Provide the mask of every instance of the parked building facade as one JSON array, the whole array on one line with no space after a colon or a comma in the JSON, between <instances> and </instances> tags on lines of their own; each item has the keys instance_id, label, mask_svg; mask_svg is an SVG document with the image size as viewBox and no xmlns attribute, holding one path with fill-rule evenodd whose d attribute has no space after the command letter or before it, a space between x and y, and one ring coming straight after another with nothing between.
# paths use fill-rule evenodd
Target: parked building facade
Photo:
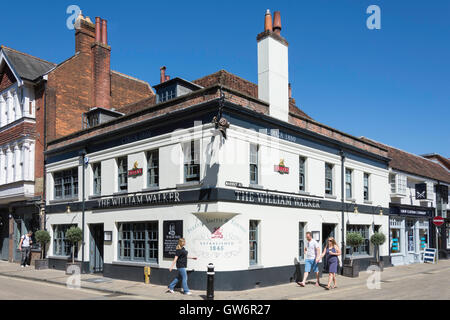
<instances>
[{"instance_id":1,"label":"parked building facade","mask_svg":"<svg viewBox=\"0 0 450 320\"><path fill-rule=\"evenodd\" d=\"M155 99L154 93L147 83L110 69L110 59L111 49L107 41L107 23L98 17L95 24L87 17L80 15L75 24L75 54L64 62L55 64L16 50L3 46L0 50L0 259L12 261L21 259L18 247L20 236L29 230L35 231L45 226L45 182L44 153L47 141L69 134L90 125L82 122L84 114L95 108L110 109L112 103L118 108L143 99Z\"/></svg>"},{"instance_id":2,"label":"parked building facade","mask_svg":"<svg viewBox=\"0 0 450 320\"><path fill-rule=\"evenodd\" d=\"M288 43L281 35L281 20L277 12L272 26L272 16L267 12L264 32L258 34L258 81L257 85L222 70L192 82L180 78L168 79L161 68L161 83L155 86L157 100L145 99L117 111L129 111L123 116L48 142L46 154L46 226L53 238L48 254L51 268L64 268L71 250L64 233L71 225L84 229L84 244L77 246L76 254L85 271L100 272L109 277L142 281L144 266L151 266L151 283L166 284L177 238L183 236L187 241L187 250L199 260L189 262L191 288L196 289L204 288L206 264L213 263L216 267L216 288L220 290L239 290L293 281L296 277L295 261L302 263L306 232L311 231L323 248L328 237L333 236L341 245L348 231L360 232L366 241L352 253L364 267L375 254L369 238L376 231L389 234L389 160L387 150L374 143L349 135L315 121L295 106L295 100L291 97L288 80ZM389 265L389 247L387 243L379 248L382 259Z\"/></svg>"}]
</instances>

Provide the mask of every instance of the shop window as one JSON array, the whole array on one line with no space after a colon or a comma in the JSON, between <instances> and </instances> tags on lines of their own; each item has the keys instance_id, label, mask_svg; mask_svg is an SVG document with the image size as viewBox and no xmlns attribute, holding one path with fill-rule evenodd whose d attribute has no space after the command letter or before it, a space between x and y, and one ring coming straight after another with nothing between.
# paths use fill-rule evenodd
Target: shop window
<instances>
[{"instance_id":1,"label":"shop window","mask_svg":"<svg viewBox=\"0 0 450 320\"><path fill-rule=\"evenodd\" d=\"M258 158L259 146L255 144L250 144L250 161L249 159L250 167L250 184L254 184L254 185L258 184Z\"/></svg>"},{"instance_id":2,"label":"shop window","mask_svg":"<svg viewBox=\"0 0 450 320\"><path fill-rule=\"evenodd\" d=\"M331 164L326 163L325 166L325 194L329 195L333 195L333 165Z\"/></svg>"},{"instance_id":3,"label":"shop window","mask_svg":"<svg viewBox=\"0 0 450 320\"><path fill-rule=\"evenodd\" d=\"M184 161L184 178L185 182L200 182L200 140L195 141L193 140L188 142L183 145Z\"/></svg>"},{"instance_id":4,"label":"shop window","mask_svg":"<svg viewBox=\"0 0 450 320\"><path fill-rule=\"evenodd\" d=\"M415 227L415 222L412 220L407 220L406 223L407 242L408 246L408 252L415 252L415 230L414 225Z\"/></svg>"},{"instance_id":5,"label":"shop window","mask_svg":"<svg viewBox=\"0 0 450 320\"><path fill-rule=\"evenodd\" d=\"M420 228L419 231L420 249L420 251L424 251L427 247L428 248L428 229Z\"/></svg>"},{"instance_id":6,"label":"shop window","mask_svg":"<svg viewBox=\"0 0 450 320\"><path fill-rule=\"evenodd\" d=\"M77 225L53 225L53 254L56 256L72 256L72 245L66 238L66 234L68 230L73 227ZM74 255L76 259L78 255L78 243L75 244Z\"/></svg>"},{"instance_id":7,"label":"shop window","mask_svg":"<svg viewBox=\"0 0 450 320\"><path fill-rule=\"evenodd\" d=\"M305 223L301 222L299 224L299 260L302 261L304 260L305 239Z\"/></svg>"},{"instance_id":8,"label":"shop window","mask_svg":"<svg viewBox=\"0 0 450 320\"><path fill-rule=\"evenodd\" d=\"M391 253L400 253L401 251L401 229L397 227L395 228L391 227L390 232L390 247Z\"/></svg>"},{"instance_id":9,"label":"shop window","mask_svg":"<svg viewBox=\"0 0 450 320\"><path fill-rule=\"evenodd\" d=\"M300 157L299 160L299 190L302 191L306 191L305 178L305 166L306 160L304 157Z\"/></svg>"},{"instance_id":10,"label":"shop window","mask_svg":"<svg viewBox=\"0 0 450 320\"><path fill-rule=\"evenodd\" d=\"M356 248L351 248L350 246L346 246L346 252L347 256L352 254L352 249L354 250L352 255L369 255L370 251L369 230L369 226L365 225L347 225L347 233L351 232L355 232L359 233L363 237L364 241L362 245Z\"/></svg>"},{"instance_id":11,"label":"shop window","mask_svg":"<svg viewBox=\"0 0 450 320\"><path fill-rule=\"evenodd\" d=\"M147 154L147 186L150 187L158 187L159 185L159 150L152 150L154 151L149 151Z\"/></svg>"},{"instance_id":12,"label":"shop window","mask_svg":"<svg viewBox=\"0 0 450 320\"><path fill-rule=\"evenodd\" d=\"M141 261L157 263L158 261L158 222L142 222L140 223L121 223L118 225L119 235L118 239L119 260L130 261Z\"/></svg>"},{"instance_id":13,"label":"shop window","mask_svg":"<svg viewBox=\"0 0 450 320\"><path fill-rule=\"evenodd\" d=\"M101 195L101 163L96 163L92 165L93 177L93 195Z\"/></svg>"},{"instance_id":14,"label":"shop window","mask_svg":"<svg viewBox=\"0 0 450 320\"><path fill-rule=\"evenodd\" d=\"M249 227L249 251L250 265L254 265L258 264L258 241L259 225L259 221L254 220L250 220Z\"/></svg>"},{"instance_id":15,"label":"shop window","mask_svg":"<svg viewBox=\"0 0 450 320\"><path fill-rule=\"evenodd\" d=\"M72 199L78 197L78 168L73 168L73 169L57 172L53 174L54 180L54 199L58 200L61 199Z\"/></svg>"}]
</instances>

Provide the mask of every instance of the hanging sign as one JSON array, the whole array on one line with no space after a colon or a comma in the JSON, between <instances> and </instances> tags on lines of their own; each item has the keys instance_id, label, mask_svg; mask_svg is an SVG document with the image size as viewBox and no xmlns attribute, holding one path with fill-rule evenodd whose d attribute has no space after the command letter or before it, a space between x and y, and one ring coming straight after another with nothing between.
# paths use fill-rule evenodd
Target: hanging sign
<instances>
[{"instance_id":1,"label":"hanging sign","mask_svg":"<svg viewBox=\"0 0 450 320\"><path fill-rule=\"evenodd\" d=\"M138 163L137 160L134 164L134 165L133 169L128 171L128 177L134 177L141 176L143 174L143 170L142 168L138 168Z\"/></svg>"},{"instance_id":2,"label":"hanging sign","mask_svg":"<svg viewBox=\"0 0 450 320\"><path fill-rule=\"evenodd\" d=\"M426 183L422 183L420 184L416 184L415 186L416 200L426 200L427 198L427 185Z\"/></svg>"},{"instance_id":3,"label":"hanging sign","mask_svg":"<svg viewBox=\"0 0 450 320\"><path fill-rule=\"evenodd\" d=\"M289 168L285 166L284 159L281 159L279 165L275 165L275 172L277 172L281 174L289 174Z\"/></svg>"}]
</instances>

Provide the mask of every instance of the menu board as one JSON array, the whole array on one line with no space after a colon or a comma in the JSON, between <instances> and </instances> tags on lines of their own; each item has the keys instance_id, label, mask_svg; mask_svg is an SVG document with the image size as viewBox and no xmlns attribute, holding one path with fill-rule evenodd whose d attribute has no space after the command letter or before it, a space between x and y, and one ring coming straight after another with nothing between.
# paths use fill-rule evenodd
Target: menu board
<instances>
[{"instance_id":1,"label":"menu board","mask_svg":"<svg viewBox=\"0 0 450 320\"><path fill-rule=\"evenodd\" d=\"M174 221L163 221L163 258L175 258L176 248L179 239L183 237L183 220L178 220Z\"/></svg>"}]
</instances>

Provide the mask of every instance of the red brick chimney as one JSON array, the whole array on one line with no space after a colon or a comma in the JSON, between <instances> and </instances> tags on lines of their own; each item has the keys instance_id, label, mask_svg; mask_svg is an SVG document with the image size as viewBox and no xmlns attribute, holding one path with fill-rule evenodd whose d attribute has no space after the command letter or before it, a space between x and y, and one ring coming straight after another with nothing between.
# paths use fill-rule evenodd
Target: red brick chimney
<instances>
[{"instance_id":1,"label":"red brick chimney","mask_svg":"<svg viewBox=\"0 0 450 320\"><path fill-rule=\"evenodd\" d=\"M164 66L163 65L160 69L160 83L164 83L166 80L166 74L165 76L166 67Z\"/></svg>"},{"instance_id":2,"label":"red brick chimney","mask_svg":"<svg viewBox=\"0 0 450 320\"><path fill-rule=\"evenodd\" d=\"M80 13L75 22L75 52L90 53L92 44L95 42L95 26L88 17L85 17Z\"/></svg>"},{"instance_id":3,"label":"red brick chimney","mask_svg":"<svg viewBox=\"0 0 450 320\"><path fill-rule=\"evenodd\" d=\"M93 87L93 95L94 97L93 106L109 109L111 108L111 73L110 66L111 48L107 43L107 21L97 17L95 28L96 32L95 37L96 41L91 46L92 53Z\"/></svg>"}]
</instances>

